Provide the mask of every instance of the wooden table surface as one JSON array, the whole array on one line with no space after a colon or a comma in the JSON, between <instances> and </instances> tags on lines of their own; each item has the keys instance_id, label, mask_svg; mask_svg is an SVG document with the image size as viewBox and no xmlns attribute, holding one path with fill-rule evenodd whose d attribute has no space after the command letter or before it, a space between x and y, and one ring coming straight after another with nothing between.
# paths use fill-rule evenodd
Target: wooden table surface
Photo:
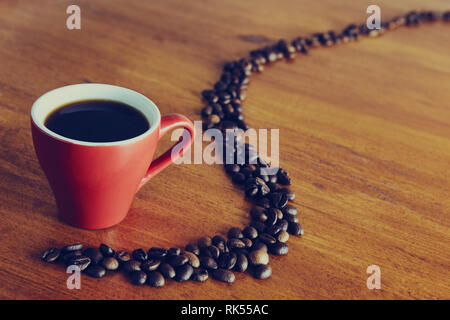
<instances>
[{"instance_id":1,"label":"wooden table surface","mask_svg":"<svg viewBox=\"0 0 450 320\"><path fill-rule=\"evenodd\" d=\"M79 241L92 246L105 242L116 248L161 247L181 246L203 235L223 234L230 226L242 226L249 221L248 212L250 205L233 185L220 165L173 165L155 178L137 194L127 217L120 225L102 231L87 231L68 226L58 216L52 192L35 156L30 133L29 114L33 101L47 91L64 85L87 82L109 83L137 90L155 101L163 113L179 112L197 121L202 105L200 91L214 85L224 62L246 56L249 51L282 38L289 39L314 32L342 28L350 22L364 23L369 1L296 1L152 1L130 0L38 1L2 0L0 7L0 299L129 299L383 299L450 298L450 24L437 23L411 29L401 29L377 39L370 39L329 49L314 50L309 57L299 57L292 63L281 62L252 78L244 108L246 119L253 128L280 128L280 164L290 172L305 234L302 238L291 238L288 256L271 258L273 274L269 280L259 281L245 274L237 274L237 280L232 286L210 280L206 284L169 282L164 289L132 286L120 273L98 280L82 276L81 290L67 290L66 285L67 274L62 266L44 264L38 259L42 249ZM386 19L414 9L450 10L447 0L377 1ZM65 8L74 3L81 7L81 30L67 30ZM368 290L366 267L377 264L381 269L381 290ZM159 152L172 144L166 136L159 147Z\"/></svg>"}]
</instances>

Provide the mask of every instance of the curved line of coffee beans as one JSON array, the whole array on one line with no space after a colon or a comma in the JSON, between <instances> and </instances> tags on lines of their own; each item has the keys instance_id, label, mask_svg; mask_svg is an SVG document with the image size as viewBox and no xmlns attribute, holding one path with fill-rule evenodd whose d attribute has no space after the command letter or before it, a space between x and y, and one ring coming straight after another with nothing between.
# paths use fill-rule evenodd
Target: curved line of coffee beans
<instances>
[{"instance_id":1,"label":"curved line of coffee beans","mask_svg":"<svg viewBox=\"0 0 450 320\"><path fill-rule=\"evenodd\" d=\"M124 270L134 284L141 285L146 283L154 287L163 287L167 279L181 281L192 280L202 282L208 279L210 273L214 279L228 283L235 282L234 272L243 272L247 271L257 279L266 279L271 276L272 270L269 264L269 253L275 255L286 255L288 251L287 241L290 235L301 236L304 232L298 221L298 209L287 203L295 198L294 192L284 186L291 184L288 172L280 168L275 175L264 175L260 170L269 165L259 157L253 146L233 137L232 141L224 141L224 146L231 146L234 152L235 162L238 157L245 157L244 164L225 164L225 169L234 183L244 186L245 194L254 204L250 211L251 223L243 229L231 228L227 235L228 240L219 235L200 238L197 243L190 243L184 249L176 248L165 249L153 247L147 251L141 248L135 250L130 254L125 250L115 251L106 244L101 244L99 248L88 248L83 251L83 245L79 243L65 246L61 249L50 248L41 253L41 259L46 262L62 261L67 265L76 265L87 274L95 278L102 278L110 271ZM355 41L361 36L375 37L402 26L417 26L423 23L438 21L450 22L450 11L439 13L428 11L418 12L414 11L381 24L381 29L368 29L366 25L349 25L341 32L316 33L306 38L299 37L290 42L281 40L274 45L251 51L250 57L225 64L219 81L215 83L214 89L202 91L203 98L209 103L202 110L204 129L215 128L223 131L239 128L245 130L249 128L244 120L241 103L245 98L251 74L255 72L262 72L265 65L284 59L292 59L298 54L306 55L312 48L335 45Z\"/></svg>"}]
</instances>

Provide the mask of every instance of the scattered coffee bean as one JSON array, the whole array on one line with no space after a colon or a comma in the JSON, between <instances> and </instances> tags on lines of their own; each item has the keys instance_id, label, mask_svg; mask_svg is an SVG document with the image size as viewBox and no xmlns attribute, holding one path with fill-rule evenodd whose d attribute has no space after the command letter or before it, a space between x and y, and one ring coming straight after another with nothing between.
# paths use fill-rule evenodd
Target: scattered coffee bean
<instances>
[{"instance_id":1,"label":"scattered coffee bean","mask_svg":"<svg viewBox=\"0 0 450 320\"><path fill-rule=\"evenodd\" d=\"M264 265L269 263L269 256L267 252L263 250L254 250L249 253L248 258L249 262L253 265L257 265L264 264Z\"/></svg>"},{"instance_id":2,"label":"scattered coffee bean","mask_svg":"<svg viewBox=\"0 0 450 320\"><path fill-rule=\"evenodd\" d=\"M148 284L153 287L163 287L165 284L165 280L163 276L160 272L154 271L152 271L147 274L147 281L146 279L147 284Z\"/></svg>"},{"instance_id":3,"label":"scattered coffee bean","mask_svg":"<svg viewBox=\"0 0 450 320\"><path fill-rule=\"evenodd\" d=\"M131 271L130 277L133 284L138 285L144 285L147 279L147 275L145 272L141 271L133 271L132 273Z\"/></svg>"},{"instance_id":4,"label":"scattered coffee bean","mask_svg":"<svg viewBox=\"0 0 450 320\"><path fill-rule=\"evenodd\" d=\"M167 263L161 263L158 269L158 270L165 278L170 279L174 278L176 273L174 268L170 265Z\"/></svg>"},{"instance_id":5,"label":"scattered coffee bean","mask_svg":"<svg viewBox=\"0 0 450 320\"><path fill-rule=\"evenodd\" d=\"M257 279L262 279L260 280L266 279L270 277L272 273L272 268L268 264L266 265L259 265L254 268L253 272L253 276Z\"/></svg>"},{"instance_id":6,"label":"scattered coffee bean","mask_svg":"<svg viewBox=\"0 0 450 320\"><path fill-rule=\"evenodd\" d=\"M188 256L183 254L181 254L177 256L173 256L169 257L168 262L171 266L175 267L179 267L187 263L189 260Z\"/></svg>"},{"instance_id":7,"label":"scattered coffee bean","mask_svg":"<svg viewBox=\"0 0 450 320\"><path fill-rule=\"evenodd\" d=\"M59 258L60 254L60 250L56 248L49 248L47 249L41 253L41 256L40 256L43 261L46 262L51 263L49 262L54 262Z\"/></svg>"},{"instance_id":8,"label":"scattered coffee bean","mask_svg":"<svg viewBox=\"0 0 450 320\"><path fill-rule=\"evenodd\" d=\"M207 247L211 245L212 245L212 241L210 237L205 236L205 237L200 238L198 242L198 246L201 248L203 247Z\"/></svg>"},{"instance_id":9,"label":"scattered coffee bean","mask_svg":"<svg viewBox=\"0 0 450 320\"><path fill-rule=\"evenodd\" d=\"M100 244L99 248L101 252L104 257L110 257L114 256L115 252L112 248L107 245L102 243L103 244Z\"/></svg>"},{"instance_id":10,"label":"scattered coffee bean","mask_svg":"<svg viewBox=\"0 0 450 320\"><path fill-rule=\"evenodd\" d=\"M243 233L245 237L252 240L257 238L258 236L258 232L254 227L250 226L246 226L243 231Z\"/></svg>"},{"instance_id":11,"label":"scattered coffee bean","mask_svg":"<svg viewBox=\"0 0 450 320\"><path fill-rule=\"evenodd\" d=\"M149 273L149 272L157 270L161 263L161 260L160 260L152 258L142 262L142 263L140 267L143 272Z\"/></svg>"},{"instance_id":12,"label":"scattered coffee bean","mask_svg":"<svg viewBox=\"0 0 450 320\"><path fill-rule=\"evenodd\" d=\"M148 259L148 256L145 250L141 248L140 248L133 251L132 254L133 259L138 261L142 262Z\"/></svg>"},{"instance_id":13,"label":"scattered coffee bean","mask_svg":"<svg viewBox=\"0 0 450 320\"><path fill-rule=\"evenodd\" d=\"M69 252L78 251L82 250L83 246L81 243L78 243L74 244L68 245L62 248L61 251L64 255L65 254Z\"/></svg>"},{"instance_id":14,"label":"scattered coffee bean","mask_svg":"<svg viewBox=\"0 0 450 320\"><path fill-rule=\"evenodd\" d=\"M229 239L227 243L228 247L231 249L245 248L246 247L244 242L242 240L234 238L230 239Z\"/></svg>"},{"instance_id":15,"label":"scattered coffee bean","mask_svg":"<svg viewBox=\"0 0 450 320\"><path fill-rule=\"evenodd\" d=\"M287 205L282 209L284 210L282 210L284 214L295 215L297 215L298 211L297 208L291 205Z\"/></svg>"},{"instance_id":16,"label":"scattered coffee bean","mask_svg":"<svg viewBox=\"0 0 450 320\"><path fill-rule=\"evenodd\" d=\"M303 235L304 232L302 226L298 223L293 222L289 222L288 230L287 230L290 234L294 235L299 236Z\"/></svg>"},{"instance_id":17,"label":"scattered coffee bean","mask_svg":"<svg viewBox=\"0 0 450 320\"><path fill-rule=\"evenodd\" d=\"M266 252L268 252L268 248L266 244L258 240L256 241L255 241L252 247L252 250L262 250Z\"/></svg>"},{"instance_id":18,"label":"scattered coffee bean","mask_svg":"<svg viewBox=\"0 0 450 320\"><path fill-rule=\"evenodd\" d=\"M192 243L188 244L185 248L185 250L193 253L197 255L199 255L200 251L199 247L198 245L194 243Z\"/></svg>"},{"instance_id":19,"label":"scattered coffee bean","mask_svg":"<svg viewBox=\"0 0 450 320\"><path fill-rule=\"evenodd\" d=\"M209 276L209 274L207 270L202 268L197 268L199 269L194 269L190 279L194 281L201 282L203 282L207 280Z\"/></svg>"},{"instance_id":20,"label":"scattered coffee bean","mask_svg":"<svg viewBox=\"0 0 450 320\"><path fill-rule=\"evenodd\" d=\"M103 256L100 250L96 248L88 248L83 251L83 255L89 257L91 261L91 263L95 265L100 263L103 259Z\"/></svg>"},{"instance_id":21,"label":"scattered coffee bean","mask_svg":"<svg viewBox=\"0 0 450 320\"><path fill-rule=\"evenodd\" d=\"M123 267L126 272L141 271L141 262L136 260L128 260L130 261L126 261L123 265Z\"/></svg>"},{"instance_id":22,"label":"scattered coffee bean","mask_svg":"<svg viewBox=\"0 0 450 320\"><path fill-rule=\"evenodd\" d=\"M242 233L241 229L234 227L228 231L228 238L231 239L242 239L244 237Z\"/></svg>"},{"instance_id":23,"label":"scattered coffee bean","mask_svg":"<svg viewBox=\"0 0 450 320\"><path fill-rule=\"evenodd\" d=\"M209 252L211 257L214 259L218 259L222 251L217 247L213 245L211 246L209 246L208 249Z\"/></svg>"},{"instance_id":24,"label":"scattered coffee bean","mask_svg":"<svg viewBox=\"0 0 450 320\"><path fill-rule=\"evenodd\" d=\"M251 240L247 238L241 238L243 239L239 239L245 244L245 247L246 249L251 248L253 244L252 240Z\"/></svg>"},{"instance_id":25,"label":"scattered coffee bean","mask_svg":"<svg viewBox=\"0 0 450 320\"><path fill-rule=\"evenodd\" d=\"M186 256L187 256L189 261L187 262L194 268L198 268L200 265L200 261L198 257L194 253L187 251L182 254Z\"/></svg>"},{"instance_id":26,"label":"scattered coffee bean","mask_svg":"<svg viewBox=\"0 0 450 320\"><path fill-rule=\"evenodd\" d=\"M248 266L248 260L246 255L244 254L239 254L238 253L236 262L233 269L233 270L239 272L244 272L247 270Z\"/></svg>"},{"instance_id":27,"label":"scattered coffee bean","mask_svg":"<svg viewBox=\"0 0 450 320\"><path fill-rule=\"evenodd\" d=\"M233 283L235 280L235 276L233 272L229 270L221 269L217 269L212 272L212 275L214 279L222 282L229 283Z\"/></svg>"},{"instance_id":28,"label":"scattered coffee bean","mask_svg":"<svg viewBox=\"0 0 450 320\"><path fill-rule=\"evenodd\" d=\"M285 242L284 243L288 241L289 239L289 233L286 231L282 230L278 233L277 238L277 240L281 242Z\"/></svg>"},{"instance_id":29,"label":"scattered coffee bean","mask_svg":"<svg viewBox=\"0 0 450 320\"><path fill-rule=\"evenodd\" d=\"M119 263L117 259L113 257L107 257L102 260L102 265L106 270L110 271L114 271L118 269L119 267Z\"/></svg>"},{"instance_id":30,"label":"scattered coffee bean","mask_svg":"<svg viewBox=\"0 0 450 320\"><path fill-rule=\"evenodd\" d=\"M156 259L161 260L167 255L168 251L168 250L164 248L154 247L153 247L148 250L148 259Z\"/></svg>"},{"instance_id":31,"label":"scattered coffee bean","mask_svg":"<svg viewBox=\"0 0 450 320\"><path fill-rule=\"evenodd\" d=\"M85 273L94 278L103 278L106 274L106 269L103 267L99 265L91 265L93 266L89 266L85 271Z\"/></svg>"},{"instance_id":32,"label":"scattered coffee bean","mask_svg":"<svg viewBox=\"0 0 450 320\"><path fill-rule=\"evenodd\" d=\"M79 267L81 271L85 270L91 263L91 259L88 257L82 255L80 256L75 256L67 260L66 263L68 266L73 265L75 265Z\"/></svg>"},{"instance_id":33,"label":"scattered coffee bean","mask_svg":"<svg viewBox=\"0 0 450 320\"><path fill-rule=\"evenodd\" d=\"M267 233L262 233L261 235L260 233L259 239L260 241L266 243L264 244L268 245L272 244L276 242L276 239L274 237Z\"/></svg>"},{"instance_id":34,"label":"scattered coffee bean","mask_svg":"<svg viewBox=\"0 0 450 320\"><path fill-rule=\"evenodd\" d=\"M224 269L232 269L235 265L237 260L237 256L236 253L232 252L228 253L225 253L220 256L218 260L218 267Z\"/></svg>"},{"instance_id":35,"label":"scattered coffee bean","mask_svg":"<svg viewBox=\"0 0 450 320\"><path fill-rule=\"evenodd\" d=\"M79 257L83 256L82 255L81 251L77 250L76 251L72 251L65 253L67 254L62 255L62 258L64 262L66 265L70 265L69 261L74 258Z\"/></svg>"},{"instance_id":36,"label":"scattered coffee bean","mask_svg":"<svg viewBox=\"0 0 450 320\"><path fill-rule=\"evenodd\" d=\"M130 255L127 251L121 250L120 250L116 252L115 256L119 263L124 263L131 260L131 256Z\"/></svg>"},{"instance_id":37,"label":"scattered coffee bean","mask_svg":"<svg viewBox=\"0 0 450 320\"><path fill-rule=\"evenodd\" d=\"M185 264L181 266L177 268L176 267L176 271L175 280L180 282L189 280L192 275L193 271L193 270L192 266L188 264Z\"/></svg>"},{"instance_id":38,"label":"scattered coffee bean","mask_svg":"<svg viewBox=\"0 0 450 320\"><path fill-rule=\"evenodd\" d=\"M217 262L212 258L210 257L201 257L199 258L201 267L210 270L219 268L218 267Z\"/></svg>"},{"instance_id":39,"label":"scattered coffee bean","mask_svg":"<svg viewBox=\"0 0 450 320\"><path fill-rule=\"evenodd\" d=\"M269 247L269 251L271 254L278 255L286 255L288 252L288 246L286 243L282 242L277 242L275 243L270 245Z\"/></svg>"},{"instance_id":40,"label":"scattered coffee bean","mask_svg":"<svg viewBox=\"0 0 450 320\"><path fill-rule=\"evenodd\" d=\"M179 248L170 248L168 251L167 255L170 256L179 255L181 253L181 249Z\"/></svg>"}]
</instances>

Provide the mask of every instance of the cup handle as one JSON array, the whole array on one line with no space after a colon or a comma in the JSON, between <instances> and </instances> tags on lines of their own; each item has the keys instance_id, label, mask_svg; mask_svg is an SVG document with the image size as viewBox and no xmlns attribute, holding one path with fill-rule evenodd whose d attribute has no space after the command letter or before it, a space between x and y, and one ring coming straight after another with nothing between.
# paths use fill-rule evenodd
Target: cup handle
<instances>
[{"instance_id":1,"label":"cup handle","mask_svg":"<svg viewBox=\"0 0 450 320\"><path fill-rule=\"evenodd\" d=\"M190 135L188 139L182 142L182 145L178 146L178 143L174 144L171 148L162 154L161 156L154 160L152 162L144 177L138 187L137 191L152 178L175 161L176 159L180 158L183 153L190 147L193 142L194 134L194 127L192 123L189 119L184 116L180 114L169 114L161 117L160 131L158 140L171 130L177 128L182 127L188 130ZM180 148L180 151L173 155L172 154L172 149L176 146Z\"/></svg>"}]
</instances>

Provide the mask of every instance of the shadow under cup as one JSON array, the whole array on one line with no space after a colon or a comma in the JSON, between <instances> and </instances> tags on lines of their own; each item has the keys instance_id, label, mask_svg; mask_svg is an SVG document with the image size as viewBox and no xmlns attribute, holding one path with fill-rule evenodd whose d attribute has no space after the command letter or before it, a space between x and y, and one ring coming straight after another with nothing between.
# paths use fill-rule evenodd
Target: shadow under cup
<instances>
[{"instance_id":1,"label":"shadow under cup","mask_svg":"<svg viewBox=\"0 0 450 320\"><path fill-rule=\"evenodd\" d=\"M54 193L59 213L70 224L77 227L89 229L102 229L115 225L125 218L136 192L149 180L169 165L191 146L194 133L192 123L184 116L177 114L168 115L161 117L159 110L153 102L138 92L117 86L101 84L78 84L55 89L45 94L36 100L31 109L31 127L34 146L38 159ZM126 104L140 111L147 119L150 126L147 131L130 139L112 142L85 142L64 137L49 130L44 124L48 115L61 106L84 100L110 100ZM190 139L182 141L181 152L172 154L170 149L152 163L158 141L167 131L182 126L190 132Z\"/></svg>"}]
</instances>

